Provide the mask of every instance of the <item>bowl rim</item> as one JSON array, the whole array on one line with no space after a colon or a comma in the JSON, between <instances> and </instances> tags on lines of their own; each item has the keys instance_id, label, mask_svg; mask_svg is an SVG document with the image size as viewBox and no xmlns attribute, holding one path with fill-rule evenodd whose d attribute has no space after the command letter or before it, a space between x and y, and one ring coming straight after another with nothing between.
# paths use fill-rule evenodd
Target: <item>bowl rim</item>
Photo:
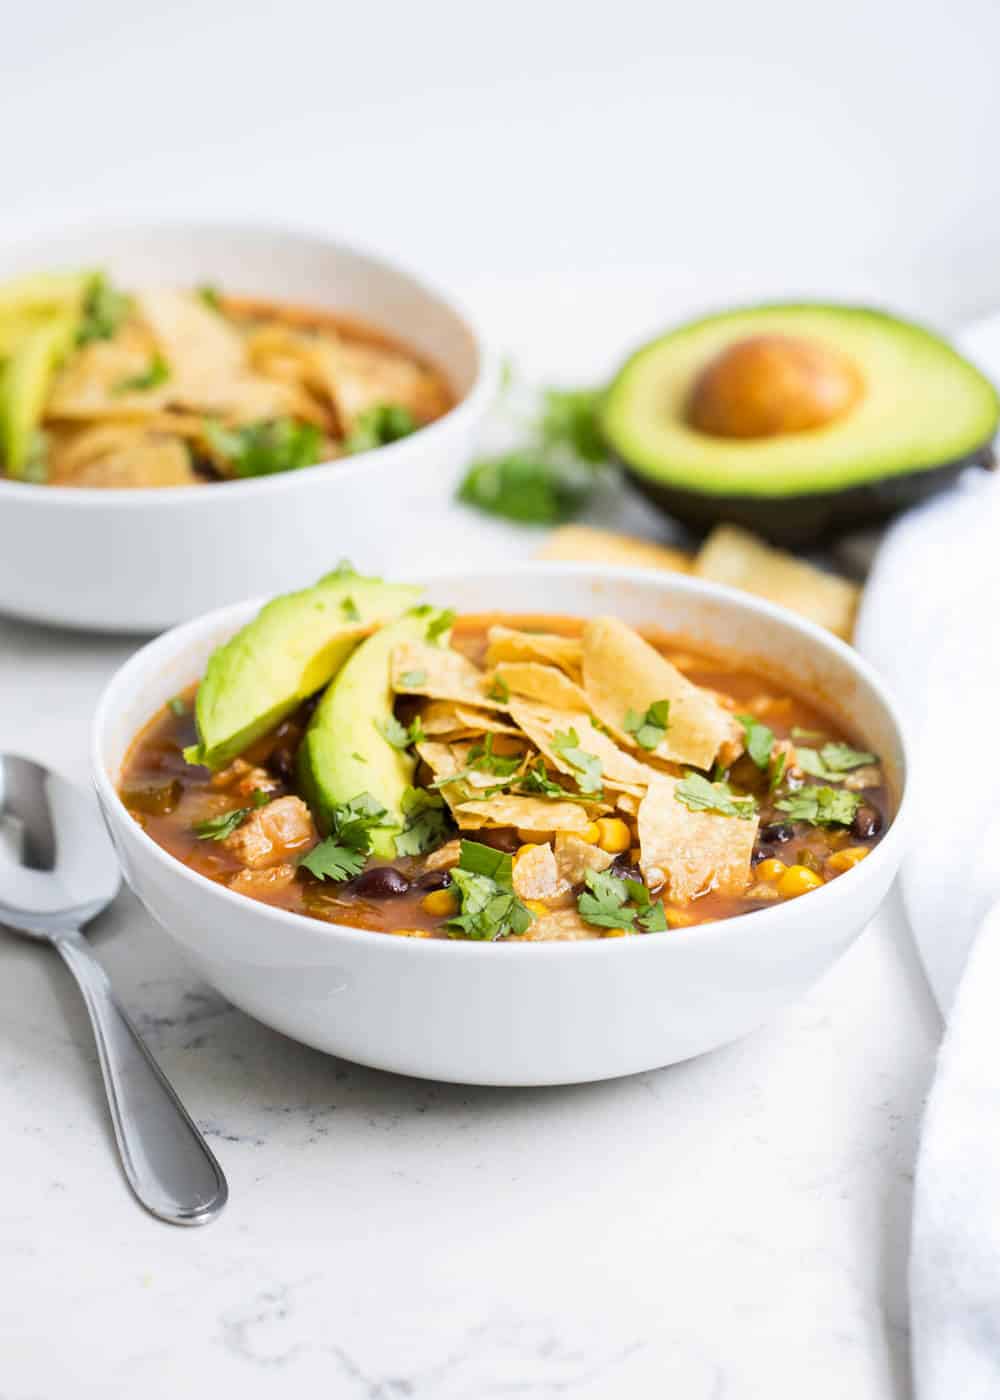
<instances>
[{"instance_id":1,"label":"bowl rim","mask_svg":"<svg viewBox=\"0 0 1000 1400\"><path fill-rule=\"evenodd\" d=\"M494 396L499 383L501 357L490 345L462 299L393 257L328 233L278 221L165 217L108 221L82 221L74 225L46 226L0 242L0 268L7 254L32 249L37 243L70 244L77 238L139 239L154 233L186 238L227 237L234 240L279 238L325 247L326 251L365 260L378 275L389 273L405 280L417 291L437 302L467 334L477 360L476 374L467 392L444 414L406 438L358 454L352 459L331 459L300 470L234 481L169 487L76 487L17 481L0 474L0 498L90 508L101 505L124 510L139 509L145 503L187 506L204 496L203 486L223 485L235 504L244 497L279 492L305 480L324 481L333 476L347 480L377 464L391 470L418 439L432 452L441 436L471 417L478 417Z\"/></svg>"},{"instance_id":2,"label":"bowl rim","mask_svg":"<svg viewBox=\"0 0 1000 1400\"><path fill-rule=\"evenodd\" d=\"M555 561L529 561L507 567L455 566L440 570L400 570L400 581L434 584L475 576L509 583L511 576L565 577L659 587L663 592L710 599L791 628L809 644L832 652L864 682L888 715L901 758L899 801L886 833L864 861L820 889L809 892L808 902L797 899L670 932L670 937L550 941L497 945L493 941L400 938L381 931L334 923L252 900L194 871L163 849L131 818L103 764L102 747L107 724L133 680L162 657L183 654L184 646L233 617L263 605L267 598L252 598L208 612L166 631L134 652L110 677L100 695L91 724L90 759L93 782L110 825L112 812L168 876L190 885L193 897L220 898L227 906L274 921L276 929L308 929L315 936L329 939L332 947L344 938L383 952L413 943L433 957L489 957L496 946L503 946L503 957L564 957L572 947L577 957L635 956L620 949L669 949L693 941L727 943L734 932L786 927L803 918L802 905L815 910L814 899L849 901L861 882L876 882L886 866L897 868L913 805L908 727L891 692L865 658L827 630L781 606L729 586L653 568Z\"/></svg>"}]
</instances>

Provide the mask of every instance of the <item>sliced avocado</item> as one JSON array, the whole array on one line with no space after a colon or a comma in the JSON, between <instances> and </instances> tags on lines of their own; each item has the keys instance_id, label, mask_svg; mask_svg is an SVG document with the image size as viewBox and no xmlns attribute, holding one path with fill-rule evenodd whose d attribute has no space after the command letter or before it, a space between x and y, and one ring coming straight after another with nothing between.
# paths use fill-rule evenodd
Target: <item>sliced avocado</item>
<instances>
[{"instance_id":1,"label":"sliced avocado","mask_svg":"<svg viewBox=\"0 0 1000 1400\"><path fill-rule=\"evenodd\" d=\"M1000 412L997 393L988 380L945 341L922 327L877 310L843 305L801 304L754 307L715 315L677 328L635 352L615 377L601 404L602 432L639 487L670 514L700 530L722 520L743 524L780 543L807 543L830 531L876 522L933 492L968 464L989 465Z\"/></svg>"},{"instance_id":2,"label":"sliced avocado","mask_svg":"<svg viewBox=\"0 0 1000 1400\"><path fill-rule=\"evenodd\" d=\"M426 638L428 625L439 614L421 609L386 625L360 645L328 688L313 716L298 754L299 784L323 832L330 830L332 809L366 792L388 811L391 823L373 832L373 853L384 860L395 856L394 836L404 825L401 804L405 790L412 784L416 759L391 745L380 730L393 713L393 694L390 684L391 654L402 641Z\"/></svg>"},{"instance_id":3,"label":"sliced avocado","mask_svg":"<svg viewBox=\"0 0 1000 1400\"><path fill-rule=\"evenodd\" d=\"M78 315L74 312L59 314L27 333L10 355L0 377L0 456L8 474L16 479L24 476L34 448L36 431L41 421L54 372L72 343Z\"/></svg>"},{"instance_id":4,"label":"sliced avocado","mask_svg":"<svg viewBox=\"0 0 1000 1400\"><path fill-rule=\"evenodd\" d=\"M78 312L98 274L92 270L61 273L32 273L0 284L0 322L40 313Z\"/></svg>"},{"instance_id":5,"label":"sliced avocado","mask_svg":"<svg viewBox=\"0 0 1000 1400\"><path fill-rule=\"evenodd\" d=\"M421 591L418 586L386 583L376 578L363 578L350 571L339 570L321 579L315 586L270 601L255 618L211 655L196 697L196 720L199 743L184 751L188 762L219 769L277 724L306 699L328 683L372 625L387 621L413 605Z\"/></svg>"}]
</instances>

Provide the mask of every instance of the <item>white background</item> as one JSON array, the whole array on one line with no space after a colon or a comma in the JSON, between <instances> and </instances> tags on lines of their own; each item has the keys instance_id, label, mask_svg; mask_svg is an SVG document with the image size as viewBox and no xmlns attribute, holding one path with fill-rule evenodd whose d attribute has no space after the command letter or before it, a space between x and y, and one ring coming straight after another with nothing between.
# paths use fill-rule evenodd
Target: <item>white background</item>
<instances>
[{"instance_id":1,"label":"white background","mask_svg":"<svg viewBox=\"0 0 1000 1400\"><path fill-rule=\"evenodd\" d=\"M914 1140L938 1027L895 903L815 992L754 1038L690 1065L604 1087L519 1093L441 1089L339 1065L261 1029L199 987L127 898L107 921L98 949L175 1082L208 1130L232 1180L233 1202L221 1222L197 1236L168 1231L135 1211L113 1169L88 1029L59 969L29 944L0 942L0 1257L0 1398L9 1400L222 1394L478 1400L501 1394L623 1400L901 1399L908 1394L904 1271ZM1000 305L999 8L992 0L690 3L316 3L7 3L0 47L0 199L5 233L140 213L250 216L328 230L396 256L467 297L493 336L530 371L567 378L605 372L628 344L688 309L769 295L857 296L950 324ZM89 708L128 643L63 635L0 620L0 737L82 779Z\"/></svg>"}]
</instances>

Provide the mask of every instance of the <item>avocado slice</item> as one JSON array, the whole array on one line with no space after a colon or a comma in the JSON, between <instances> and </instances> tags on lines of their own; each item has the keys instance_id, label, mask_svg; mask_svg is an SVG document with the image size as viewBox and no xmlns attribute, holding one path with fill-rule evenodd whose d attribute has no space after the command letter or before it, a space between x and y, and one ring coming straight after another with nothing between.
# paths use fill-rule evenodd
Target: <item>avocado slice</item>
<instances>
[{"instance_id":1,"label":"avocado slice","mask_svg":"<svg viewBox=\"0 0 1000 1400\"><path fill-rule=\"evenodd\" d=\"M297 706L329 682L372 625L387 621L413 605L421 592L419 586L385 583L380 579L362 577L347 569L339 569L310 588L272 599L255 618L212 654L198 691L195 712L199 742L184 751L187 761L219 770L277 724Z\"/></svg>"},{"instance_id":2,"label":"avocado slice","mask_svg":"<svg viewBox=\"0 0 1000 1400\"><path fill-rule=\"evenodd\" d=\"M57 366L72 344L78 319L78 312L61 314L28 331L15 347L4 367L0 379L0 457L9 475L15 478L26 478L36 440L35 435L42 418L50 386Z\"/></svg>"},{"instance_id":3,"label":"avocado slice","mask_svg":"<svg viewBox=\"0 0 1000 1400\"><path fill-rule=\"evenodd\" d=\"M413 782L415 758L389 744L379 729L392 715L394 698L390 683L391 654L400 642L424 638L437 612L420 609L384 626L359 646L325 693L312 718L298 753L299 785L323 833L330 830L332 809L366 792L390 814L391 823L373 832L372 853L385 860L395 856L394 836L405 825L401 807L404 792Z\"/></svg>"},{"instance_id":4,"label":"avocado slice","mask_svg":"<svg viewBox=\"0 0 1000 1400\"><path fill-rule=\"evenodd\" d=\"M642 491L669 514L700 530L724 520L744 525L780 544L805 544L838 530L876 522L940 489L966 465L991 465L991 445L1000 417L1000 403L993 385L947 343L921 326L871 308L825 304L764 305L722 313L684 325L638 349L621 368L602 400L599 417L604 437Z\"/></svg>"},{"instance_id":5,"label":"avocado slice","mask_svg":"<svg viewBox=\"0 0 1000 1400\"><path fill-rule=\"evenodd\" d=\"M94 270L61 273L31 273L0 284L0 322L34 315L64 312L79 312L89 291L98 275Z\"/></svg>"}]
</instances>

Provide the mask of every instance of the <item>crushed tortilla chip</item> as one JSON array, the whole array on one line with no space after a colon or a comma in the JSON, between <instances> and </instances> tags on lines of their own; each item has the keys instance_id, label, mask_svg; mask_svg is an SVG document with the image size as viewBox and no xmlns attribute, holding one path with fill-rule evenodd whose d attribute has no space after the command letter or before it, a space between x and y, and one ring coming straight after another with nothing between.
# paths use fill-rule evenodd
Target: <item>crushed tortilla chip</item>
<instances>
[{"instance_id":1,"label":"crushed tortilla chip","mask_svg":"<svg viewBox=\"0 0 1000 1400\"><path fill-rule=\"evenodd\" d=\"M495 667L495 674L508 688L511 693L529 698L554 709L586 711L588 707L586 697L581 688L557 667L537 662L502 662Z\"/></svg>"},{"instance_id":2,"label":"crushed tortilla chip","mask_svg":"<svg viewBox=\"0 0 1000 1400\"><path fill-rule=\"evenodd\" d=\"M424 867L426 871L436 871L449 869L458 864L461 856L461 843L460 839L454 839L425 856Z\"/></svg>"},{"instance_id":3,"label":"crushed tortilla chip","mask_svg":"<svg viewBox=\"0 0 1000 1400\"><path fill-rule=\"evenodd\" d=\"M568 525L552 531L539 554L540 558L558 560L604 563L629 567L651 567L676 572L690 572L692 564L691 556L681 550L640 538L581 525Z\"/></svg>"},{"instance_id":4,"label":"crushed tortilla chip","mask_svg":"<svg viewBox=\"0 0 1000 1400\"><path fill-rule=\"evenodd\" d=\"M580 640L556 634L536 633L496 625L489 628L486 664L493 667L502 662L537 662L554 665L565 671L573 680L579 680L582 652Z\"/></svg>"},{"instance_id":5,"label":"crushed tortilla chip","mask_svg":"<svg viewBox=\"0 0 1000 1400\"><path fill-rule=\"evenodd\" d=\"M487 677L463 655L450 647L414 641L403 641L395 648L392 655L392 687L399 694L423 695L435 699L448 700L493 710L506 708L487 696Z\"/></svg>"},{"instance_id":6,"label":"crushed tortilla chip","mask_svg":"<svg viewBox=\"0 0 1000 1400\"><path fill-rule=\"evenodd\" d=\"M669 724L663 739L651 753L662 761L690 764L700 769L710 768L723 742L741 732L733 719L708 693L688 680L684 675L628 625L615 618L604 617L587 622L583 634L583 685L593 711L621 742L633 747L636 741L623 727L629 710L641 716L657 701L669 700Z\"/></svg>"},{"instance_id":7,"label":"crushed tortilla chip","mask_svg":"<svg viewBox=\"0 0 1000 1400\"><path fill-rule=\"evenodd\" d=\"M664 775L652 782L638 812L638 831L641 854L640 866L648 884L654 889L664 877L670 901L683 904L711 889L731 895L741 894L749 884L751 859L759 821L756 816L748 819L690 810L674 796L677 780Z\"/></svg>"},{"instance_id":8,"label":"crushed tortilla chip","mask_svg":"<svg viewBox=\"0 0 1000 1400\"><path fill-rule=\"evenodd\" d=\"M472 800L458 803L454 809L461 825L490 826L509 826L533 832L582 831L589 825L590 817L583 804L525 796L499 794L487 800Z\"/></svg>"},{"instance_id":9,"label":"crushed tortilla chip","mask_svg":"<svg viewBox=\"0 0 1000 1400\"><path fill-rule=\"evenodd\" d=\"M595 939L602 936L602 930L586 923L574 907L553 911L543 916L535 918L524 935L507 937L504 942L527 941L574 941Z\"/></svg>"},{"instance_id":10,"label":"crushed tortilla chip","mask_svg":"<svg viewBox=\"0 0 1000 1400\"><path fill-rule=\"evenodd\" d=\"M862 590L850 581L819 569L804 560L770 546L752 534L733 525L719 525L712 531L695 560L694 573L700 577L741 589L786 607L850 641Z\"/></svg>"},{"instance_id":11,"label":"crushed tortilla chip","mask_svg":"<svg viewBox=\"0 0 1000 1400\"><path fill-rule=\"evenodd\" d=\"M559 831L555 838L555 862L560 876L571 886L582 884L588 870L605 871L613 862L615 857L598 846L588 842L572 832Z\"/></svg>"},{"instance_id":12,"label":"crushed tortilla chip","mask_svg":"<svg viewBox=\"0 0 1000 1400\"><path fill-rule=\"evenodd\" d=\"M553 744L555 734L576 730L581 750L600 758L603 783L613 786L619 784L641 792L656 773L621 749L603 731L596 728L587 713L552 709L532 701L511 699L508 709L515 722L555 769L575 779L580 775Z\"/></svg>"},{"instance_id":13,"label":"crushed tortilla chip","mask_svg":"<svg viewBox=\"0 0 1000 1400\"><path fill-rule=\"evenodd\" d=\"M563 899L569 894L570 884L560 873L552 846L547 843L530 846L517 856L513 863L513 886L515 894L522 900L537 900L550 903Z\"/></svg>"}]
</instances>

